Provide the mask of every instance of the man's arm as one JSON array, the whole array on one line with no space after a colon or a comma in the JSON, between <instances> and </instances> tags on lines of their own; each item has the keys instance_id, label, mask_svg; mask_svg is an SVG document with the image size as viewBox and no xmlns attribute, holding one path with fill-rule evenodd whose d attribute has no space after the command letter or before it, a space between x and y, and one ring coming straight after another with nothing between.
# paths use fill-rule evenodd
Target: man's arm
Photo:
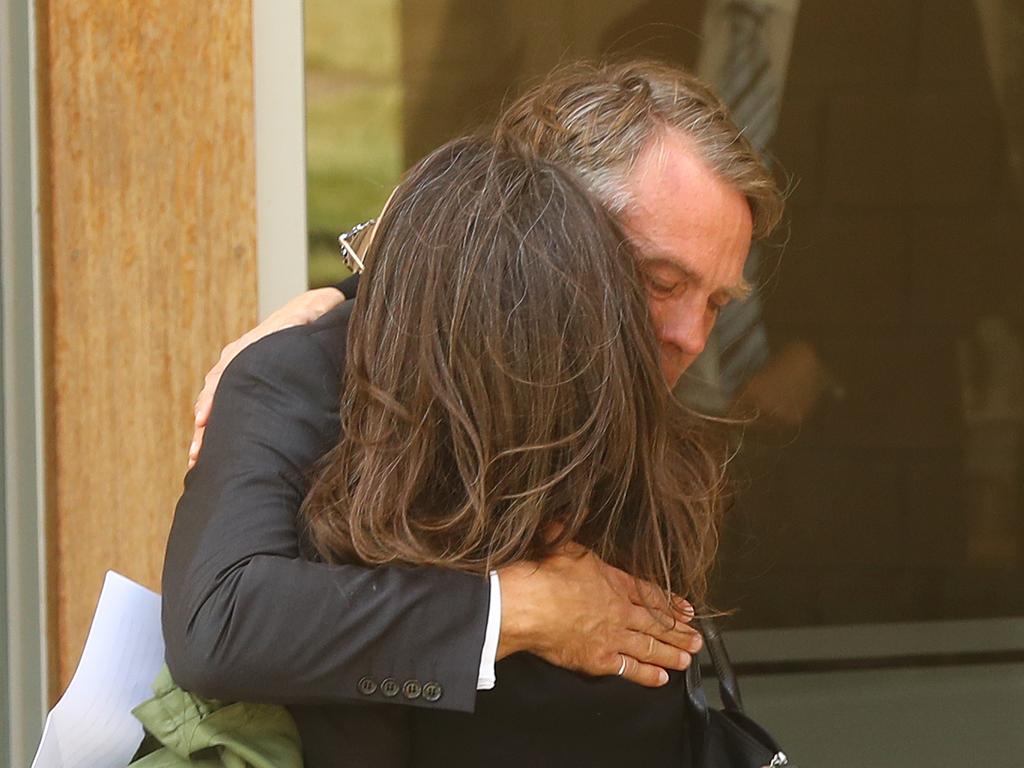
<instances>
[{"instance_id":1,"label":"man's arm","mask_svg":"<svg viewBox=\"0 0 1024 768\"><path fill-rule=\"evenodd\" d=\"M199 462L188 475L169 540L163 580L163 615L168 663L176 680L185 687L214 698L286 703L373 700L472 711L488 607L487 580L447 570L388 566L372 569L307 562L300 557L295 516L308 489L310 468L337 441L339 372L305 328L273 334L242 352L224 373ZM440 699L388 697L383 681L438 683Z\"/></svg>"},{"instance_id":2,"label":"man's arm","mask_svg":"<svg viewBox=\"0 0 1024 768\"><path fill-rule=\"evenodd\" d=\"M201 450L205 429L220 378L229 364L246 347L271 334L290 327L306 325L315 321L325 313L339 304L356 296L360 276L352 275L336 285L307 291L295 297L237 340L231 342L222 349L218 361L205 376L204 385L194 404L194 430L188 453L188 469L193 467Z\"/></svg>"}]
</instances>

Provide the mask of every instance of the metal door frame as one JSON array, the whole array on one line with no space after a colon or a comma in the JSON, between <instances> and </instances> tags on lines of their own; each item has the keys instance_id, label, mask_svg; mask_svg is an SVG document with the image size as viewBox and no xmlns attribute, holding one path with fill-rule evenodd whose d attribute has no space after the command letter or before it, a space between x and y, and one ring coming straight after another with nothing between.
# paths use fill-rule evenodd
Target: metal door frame
<instances>
[{"instance_id":1,"label":"metal door frame","mask_svg":"<svg viewBox=\"0 0 1024 768\"><path fill-rule=\"evenodd\" d=\"M5 620L0 646L0 703L4 707L0 719L7 765L29 765L40 733L47 703L47 650L44 432L42 301L39 238L39 200L35 78L36 68L34 5L30 0L10 0L2 5L0 24L0 252L2 256L2 291L0 295L2 343L3 406L0 412L3 508L0 536L3 543L0 579Z\"/></svg>"}]
</instances>

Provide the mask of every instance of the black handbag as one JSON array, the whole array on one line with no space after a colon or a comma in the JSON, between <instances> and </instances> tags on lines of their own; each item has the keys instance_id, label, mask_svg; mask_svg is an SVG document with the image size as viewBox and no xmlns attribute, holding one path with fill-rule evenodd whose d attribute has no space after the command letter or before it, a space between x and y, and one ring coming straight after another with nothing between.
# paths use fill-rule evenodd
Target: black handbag
<instances>
[{"instance_id":1,"label":"black handbag","mask_svg":"<svg viewBox=\"0 0 1024 768\"><path fill-rule=\"evenodd\" d=\"M793 768L773 737L745 714L737 679L720 633L712 619L695 619L695 623L700 630L717 676L723 708L719 710L709 706L703 687L699 663L695 658L687 670L685 678L686 682L692 749L692 764L694 768L777 768L784 766Z\"/></svg>"}]
</instances>

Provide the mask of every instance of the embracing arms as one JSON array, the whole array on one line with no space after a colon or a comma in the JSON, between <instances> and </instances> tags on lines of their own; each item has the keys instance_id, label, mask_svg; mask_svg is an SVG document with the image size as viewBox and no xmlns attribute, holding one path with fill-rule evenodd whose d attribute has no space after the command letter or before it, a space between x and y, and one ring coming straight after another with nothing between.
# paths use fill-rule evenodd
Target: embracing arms
<instances>
[{"instance_id":1,"label":"embracing arms","mask_svg":"<svg viewBox=\"0 0 1024 768\"><path fill-rule=\"evenodd\" d=\"M310 466L338 439L337 409L344 335L348 308L342 306L311 328L292 328L245 350L233 364L222 355L224 374L199 463L188 476L170 537L164 576L164 624L170 667L181 684L212 697L283 702L366 701L362 679L437 682L445 693L435 702L381 697L379 687L370 697L395 703L472 710L491 595L486 580L429 568L329 566L300 558L295 516L308 487ZM685 668L700 642L682 609L659 625L642 605L644 587L581 548L571 548L546 562L518 564L502 571L498 657L529 650L556 665L592 674L615 674L626 655L626 677L644 685L659 685L667 668Z\"/></svg>"}]
</instances>

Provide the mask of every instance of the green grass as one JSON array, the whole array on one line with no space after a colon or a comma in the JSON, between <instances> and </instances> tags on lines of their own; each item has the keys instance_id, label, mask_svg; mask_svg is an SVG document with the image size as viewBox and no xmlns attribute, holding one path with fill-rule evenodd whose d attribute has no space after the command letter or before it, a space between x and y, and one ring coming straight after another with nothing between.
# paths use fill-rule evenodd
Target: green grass
<instances>
[{"instance_id":1,"label":"green grass","mask_svg":"<svg viewBox=\"0 0 1024 768\"><path fill-rule=\"evenodd\" d=\"M400 92L397 84L371 89L361 87L320 99L307 105L308 226L313 232L328 229L337 233L376 212L385 200L401 171Z\"/></svg>"},{"instance_id":2,"label":"green grass","mask_svg":"<svg viewBox=\"0 0 1024 768\"><path fill-rule=\"evenodd\" d=\"M346 274L335 246L329 245L340 232L378 213L402 171L401 108L402 96L399 66L399 0L305 0L307 136L307 212L310 237L310 286L332 283Z\"/></svg>"}]
</instances>

